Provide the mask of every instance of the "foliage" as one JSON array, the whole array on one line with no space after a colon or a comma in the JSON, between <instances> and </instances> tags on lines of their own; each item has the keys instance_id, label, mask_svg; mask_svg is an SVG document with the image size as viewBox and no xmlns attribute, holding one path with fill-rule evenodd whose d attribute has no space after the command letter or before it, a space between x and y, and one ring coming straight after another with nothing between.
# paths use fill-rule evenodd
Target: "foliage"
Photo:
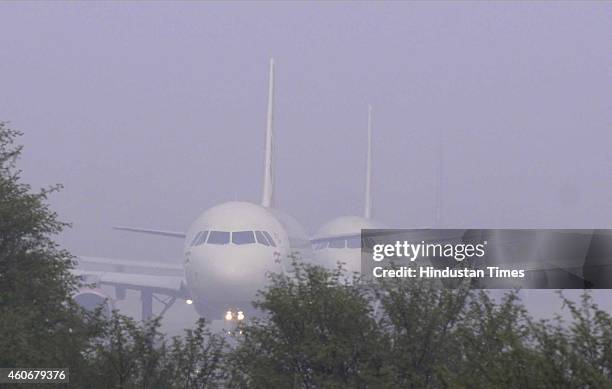
<instances>
[{"instance_id":1,"label":"foliage","mask_svg":"<svg viewBox=\"0 0 612 389\"><path fill-rule=\"evenodd\" d=\"M213 334L208 328L204 319L199 319L194 330L186 330L185 337L174 337L166 357L164 366L161 370L164 377L172 384L166 387L187 388L213 388L221 386L227 375L225 369L225 360L228 347L225 338L218 334Z\"/></svg>"},{"instance_id":2,"label":"foliage","mask_svg":"<svg viewBox=\"0 0 612 389\"><path fill-rule=\"evenodd\" d=\"M269 286L262 292L255 306L268 314L264 319L255 320L243 329L243 336L232 358L232 387L272 387L335 388L380 386L384 377L383 352L388 340L380 330L372 314L371 301L364 285L360 283L348 283L341 270L329 271L316 267L295 263L293 273L285 275L280 274L272 275Z\"/></svg>"},{"instance_id":3,"label":"foliage","mask_svg":"<svg viewBox=\"0 0 612 389\"><path fill-rule=\"evenodd\" d=\"M33 193L28 185L21 183L20 171L15 168L15 163L21 152L21 147L14 146L14 138L20 134L0 121L0 367L29 366L57 367L72 366L79 368L86 366L81 351L87 348L89 340L96 332L95 317L82 311L71 299L71 295L77 285L77 280L68 272L72 265L72 256L59 248L52 238L67 225L57 220L57 215L50 210L46 202L48 195L59 188L54 187Z\"/></svg>"},{"instance_id":4,"label":"foliage","mask_svg":"<svg viewBox=\"0 0 612 389\"><path fill-rule=\"evenodd\" d=\"M174 337L169 343L159 330L160 318L156 318L146 322L140 323L115 311L106 323L102 336L98 337L88 357L93 373L90 379L89 387L94 388L185 388L194 389L218 387L225 375L222 367L226 343L222 337L211 333L202 318L197 322L194 330L187 330L184 337Z\"/></svg>"},{"instance_id":5,"label":"foliage","mask_svg":"<svg viewBox=\"0 0 612 389\"><path fill-rule=\"evenodd\" d=\"M47 196L59 188L55 187L33 193L28 185L23 184L15 163L22 150L13 143L19 133L0 122L0 367L70 367L71 387L107 388L456 388L612 388L612 317L595 305L588 292L577 302L560 296L570 314L570 319L534 320L523 307L515 291L496 299L484 291L474 291L465 284L451 290L427 281L388 280L372 282L345 273L341 268L330 270L294 261L292 273L272 275L254 303L261 316L241 325L241 336L232 339L213 333L202 319L182 336L167 339L160 329L160 318L141 323L115 312L108 318L80 309L70 298L79 283L70 273L72 257L54 243L53 238L66 227L48 207Z\"/></svg>"}]
</instances>

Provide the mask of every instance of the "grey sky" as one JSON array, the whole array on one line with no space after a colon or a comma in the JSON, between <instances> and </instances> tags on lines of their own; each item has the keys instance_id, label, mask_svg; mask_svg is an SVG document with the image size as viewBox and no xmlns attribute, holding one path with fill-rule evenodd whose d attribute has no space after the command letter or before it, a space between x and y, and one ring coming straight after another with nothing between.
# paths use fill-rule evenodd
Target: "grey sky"
<instances>
[{"instance_id":1,"label":"grey sky","mask_svg":"<svg viewBox=\"0 0 612 389\"><path fill-rule=\"evenodd\" d=\"M75 224L60 240L75 253L137 259L170 260L180 256L182 242L116 232L109 226L123 224L183 231L201 211L220 202L237 199L259 202L261 190L268 58L273 55L277 62L276 148L278 206L296 216L311 232L332 216L362 213L365 157L367 103L374 106L374 217L392 226L419 227L433 224L438 133L443 140L443 225L455 227L611 227L612 167L612 106L611 3L508 3L249 3L80 3L0 2L0 117L24 132L23 176L36 187L61 182L66 188L50 200L63 219Z\"/></svg>"}]
</instances>

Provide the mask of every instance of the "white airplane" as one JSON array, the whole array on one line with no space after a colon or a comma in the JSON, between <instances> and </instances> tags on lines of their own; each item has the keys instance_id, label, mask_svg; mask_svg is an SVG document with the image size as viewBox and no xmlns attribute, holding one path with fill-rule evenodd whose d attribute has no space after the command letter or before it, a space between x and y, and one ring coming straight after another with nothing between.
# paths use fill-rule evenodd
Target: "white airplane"
<instances>
[{"instance_id":1,"label":"white airplane","mask_svg":"<svg viewBox=\"0 0 612 389\"><path fill-rule=\"evenodd\" d=\"M365 203L363 216L344 216L333 219L323 225L313 236L312 241L316 262L327 267L336 267L338 262L344 263L344 267L350 272L360 272L361 252L361 229L383 229L387 228L384 224L371 218L372 198L371 194L372 158L372 107L368 106L367 149L366 175L365 190Z\"/></svg>"},{"instance_id":2,"label":"white airplane","mask_svg":"<svg viewBox=\"0 0 612 389\"><path fill-rule=\"evenodd\" d=\"M236 201L222 203L203 212L185 232L179 232L130 227L114 227L119 230L150 234L184 240L184 259L182 265L131 261L92 257L79 257L76 273L89 283L114 287L116 299L124 299L126 290L135 290L141 293L143 320L153 315L153 297L165 304L160 316L178 299L182 299L188 304L193 304L198 313L210 319L243 320L246 315L251 313L251 303L257 290L263 288L268 272L282 272L290 263L293 255L308 260L312 255L310 241L305 231L294 218L274 208L274 138L273 125L274 103L274 60L270 59L267 122L265 134L265 164L262 199L261 204ZM75 297L77 301L86 301L92 306L105 300L99 289L83 288Z\"/></svg>"}]
</instances>

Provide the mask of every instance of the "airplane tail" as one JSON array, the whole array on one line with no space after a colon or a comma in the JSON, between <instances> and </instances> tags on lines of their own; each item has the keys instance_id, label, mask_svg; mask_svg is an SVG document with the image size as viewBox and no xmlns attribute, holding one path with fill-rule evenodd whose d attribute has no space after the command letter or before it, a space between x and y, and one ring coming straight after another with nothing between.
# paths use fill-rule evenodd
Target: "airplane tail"
<instances>
[{"instance_id":1,"label":"airplane tail","mask_svg":"<svg viewBox=\"0 0 612 389\"><path fill-rule=\"evenodd\" d=\"M274 90L274 60L272 57L270 60L268 97L267 120L265 139L265 164L262 200L262 206L267 207L274 207L274 191L275 193L274 176L273 131Z\"/></svg>"}]
</instances>

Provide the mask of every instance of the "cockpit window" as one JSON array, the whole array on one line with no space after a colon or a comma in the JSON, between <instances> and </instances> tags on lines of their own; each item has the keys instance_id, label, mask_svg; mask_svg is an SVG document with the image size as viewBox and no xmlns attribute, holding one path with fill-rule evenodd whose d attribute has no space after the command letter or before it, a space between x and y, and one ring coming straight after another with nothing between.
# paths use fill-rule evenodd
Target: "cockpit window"
<instances>
[{"instance_id":1,"label":"cockpit window","mask_svg":"<svg viewBox=\"0 0 612 389\"><path fill-rule=\"evenodd\" d=\"M271 235L266 231L262 231L263 234L265 235L269 242L271 246L276 247L276 245Z\"/></svg>"},{"instance_id":2,"label":"cockpit window","mask_svg":"<svg viewBox=\"0 0 612 389\"><path fill-rule=\"evenodd\" d=\"M238 245L251 244L255 243L255 237L253 231L238 231L236 232L232 232L232 241L233 243Z\"/></svg>"},{"instance_id":3,"label":"cockpit window","mask_svg":"<svg viewBox=\"0 0 612 389\"><path fill-rule=\"evenodd\" d=\"M347 247L352 249L356 249L361 248L361 241L360 237L351 237L347 239Z\"/></svg>"},{"instance_id":4,"label":"cockpit window","mask_svg":"<svg viewBox=\"0 0 612 389\"><path fill-rule=\"evenodd\" d=\"M335 240L330 240L329 244L329 248L339 249L341 248L345 248L345 242L347 242L343 239L333 239Z\"/></svg>"},{"instance_id":5,"label":"cockpit window","mask_svg":"<svg viewBox=\"0 0 612 389\"><path fill-rule=\"evenodd\" d=\"M195 235L191 243L191 246L197 246L205 243L209 244L222 245L229 244L231 240L232 244L240 245L259 243L263 245L276 247L276 245L270 234L265 231L236 231L232 232L222 231L201 231Z\"/></svg>"},{"instance_id":6,"label":"cockpit window","mask_svg":"<svg viewBox=\"0 0 612 389\"><path fill-rule=\"evenodd\" d=\"M196 245L200 245L204 243L205 242L209 232L207 231L202 231L199 239L196 243Z\"/></svg>"},{"instance_id":7,"label":"cockpit window","mask_svg":"<svg viewBox=\"0 0 612 389\"><path fill-rule=\"evenodd\" d=\"M228 244L230 240L230 232L222 231L210 231L209 236L207 242L208 244L212 244L221 245Z\"/></svg>"},{"instance_id":8,"label":"cockpit window","mask_svg":"<svg viewBox=\"0 0 612 389\"><path fill-rule=\"evenodd\" d=\"M266 246L270 246L270 244L265 236L262 232L263 231L255 231L255 235L257 239L257 242Z\"/></svg>"},{"instance_id":9,"label":"cockpit window","mask_svg":"<svg viewBox=\"0 0 612 389\"><path fill-rule=\"evenodd\" d=\"M191 246L194 246L199 239L201 234L202 234L202 232L198 232L193 239L191 243Z\"/></svg>"}]
</instances>

